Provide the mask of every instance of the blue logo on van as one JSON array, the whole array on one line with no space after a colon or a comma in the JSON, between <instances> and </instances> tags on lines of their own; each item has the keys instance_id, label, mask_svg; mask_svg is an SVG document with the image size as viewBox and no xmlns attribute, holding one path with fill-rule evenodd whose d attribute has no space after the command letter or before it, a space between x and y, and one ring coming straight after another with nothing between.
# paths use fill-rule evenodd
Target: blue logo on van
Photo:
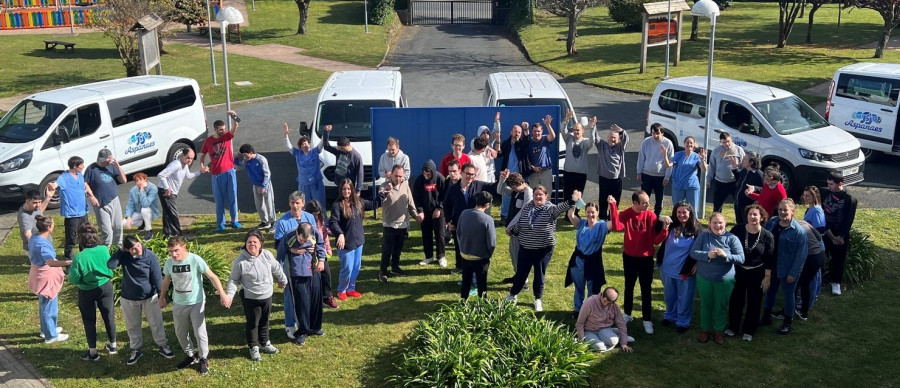
<instances>
[{"instance_id":1,"label":"blue logo on van","mask_svg":"<svg viewBox=\"0 0 900 388\"><path fill-rule=\"evenodd\" d=\"M125 155L134 154L144 150L152 148L155 146L155 141L150 140L152 136L149 132L137 132L129 137L128 142L128 147L125 151Z\"/></svg>"},{"instance_id":2,"label":"blue logo on van","mask_svg":"<svg viewBox=\"0 0 900 388\"><path fill-rule=\"evenodd\" d=\"M883 132L883 128L876 125L882 123L882 118L875 113L858 111L851 115L851 119L844 123L845 126L861 131L869 131L879 133Z\"/></svg>"},{"instance_id":3,"label":"blue logo on van","mask_svg":"<svg viewBox=\"0 0 900 388\"><path fill-rule=\"evenodd\" d=\"M736 136L734 137L733 138L733 142L734 144L742 147L746 147L748 144L746 140L740 137Z\"/></svg>"}]
</instances>

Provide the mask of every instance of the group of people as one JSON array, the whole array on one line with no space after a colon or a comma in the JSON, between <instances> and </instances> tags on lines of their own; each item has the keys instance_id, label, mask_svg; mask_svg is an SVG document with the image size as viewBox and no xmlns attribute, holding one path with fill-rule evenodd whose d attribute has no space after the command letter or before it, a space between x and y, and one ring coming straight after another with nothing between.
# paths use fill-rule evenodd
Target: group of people
<instances>
[{"instance_id":1,"label":"group of people","mask_svg":"<svg viewBox=\"0 0 900 388\"><path fill-rule=\"evenodd\" d=\"M418 264L448 266L444 251L452 239L455 252L454 274L461 274L460 297L484 296L497 239L492 210L495 194L501 196L500 216L508 236L513 273L501 281L512 286L507 299L514 303L531 282L535 311L541 312L545 278L556 244L557 220L562 213L575 229L575 247L568 262L565 286L575 284L573 302L577 336L601 352L618 346L630 353L627 323L632 321L634 286L640 284L643 329L653 334L651 288L655 267L659 267L667 307L661 323L683 333L691 324L695 291L701 297L700 341L724 342L725 336L741 334L749 342L759 325L771 324L771 317L783 319L780 334L790 334L794 315L805 321L821 285L820 271L827 252L832 258L832 293L839 296L855 202L843 188L842 176L828 177L828 190L806 187L803 198L808 209L803 220L794 218L795 204L786 195L776 166L761 172L758 157L733 144L727 134L709 157L688 137L684 150L676 154L657 123L642 144L637 167L642 189L632 193L632 206L619 212L628 134L615 124L604 138L596 128L596 118L575 122L570 111L561 126L561 138L566 144L566 177L563 200L556 205L549 200L553 163L549 154L556 137L549 115L541 123L512 125L508 139L501 140L499 112L495 117L493 131L482 125L467 155L464 135L452 135L451 149L438 163L428 159L410 185L410 161L395 138L390 138L375 170L385 180L372 200L359 196L364 179L361 158L347 138L337 138L337 147L330 145L331 126L325 126L323 140L315 146L305 135L292 145L288 125L283 126L285 146L296 160L298 190L288 196L289 212L276 219L270 168L265 158L245 143L234 158L231 142L240 120L232 110L232 129L219 120L201 149L199 171L190 172L195 153L187 148L160 172L158 187L142 173L135 174L124 217L114 188L127 180L121 168L105 149L83 175L84 161L76 156L68 161L70 169L43 193L32 191L19 213L23 242L30 261L29 289L39 296L41 334L47 344L68 339L56 325L58 293L63 281L62 267L70 267L69 280L79 288L79 303L89 347L82 359L97 360L96 310L100 311L109 337L106 352L117 352L111 282L113 268L123 267L122 308L132 351L128 365L142 358L141 317L145 315L160 353L167 358L175 357L167 344L160 314L171 286L176 337L187 357L177 367L199 366L201 374L209 371L203 275L217 288L221 304L228 308L239 291L246 318L246 334L251 360L279 352L269 337L269 318L275 284L284 290L285 334L300 346L311 336L322 336L323 308L339 308L338 302L364 296L356 287L365 239L363 221L365 211L381 208L382 236L379 282L409 275L399 266L413 218L420 224L425 258ZM247 169L260 219L260 226L248 232L225 287L197 254L189 253L178 218L176 202L183 180L212 173L217 232L226 229L224 210L229 209L233 228L242 228L237 218L235 165ZM619 289L607 286L602 251L608 233L623 230L624 302L618 309ZM147 239L152 235L151 222L161 214L169 255L163 266L135 235L122 237L122 226L141 226ZM694 213L699 203L697 171L710 169L716 192L708 229L702 229ZM41 215L54 191L59 191L65 227L64 257L58 260L52 243L53 219ZM322 150L336 155L335 179L338 195L327 215L322 171L317 160ZM597 146L601 201L585 203L582 196L588 173L587 152ZM721 208L729 195L734 196L736 225L729 231ZM662 215L662 187L671 182L674 207L670 216ZM341 263L337 287L333 287L328 257L334 253ZM275 255L265 247L265 232L273 234ZM88 203L95 209L96 226L87 221ZM779 287L784 295L783 309L774 310ZM656 206L650 210L650 194L656 194Z\"/></svg>"}]
</instances>

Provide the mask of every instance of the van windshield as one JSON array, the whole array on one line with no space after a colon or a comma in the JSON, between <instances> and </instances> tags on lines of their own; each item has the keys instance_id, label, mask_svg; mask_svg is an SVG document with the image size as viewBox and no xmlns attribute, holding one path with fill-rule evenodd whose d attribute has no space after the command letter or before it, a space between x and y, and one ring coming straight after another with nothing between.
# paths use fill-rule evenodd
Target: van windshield
<instances>
[{"instance_id":1,"label":"van windshield","mask_svg":"<svg viewBox=\"0 0 900 388\"><path fill-rule=\"evenodd\" d=\"M23 100L0 120L0 142L7 143L25 143L33 141L41 137L56 120L65 109L65 105L32 100Z\"/></svg>"},{"instance_id":2,"label":"van windshield","mask_svg":"<svg viewBox=\"0 0 900 388\"><path fill-rule=\"evenodd\" d=\"M561 110L561 114L565 114L566 111L571 108L565 99L552 99L530 98L526 98L522 99L508 99L498 100L498 106L526 106L549 105L555 105L559 106Z\"/></svg>"},{"instance_id":3,"label":"van windshield","mask_svg":"<svg viewBox=\"0 0 900 388\"><path fill-rule=\"evenodd\" d=\"M342 137L347 137L351 142L371 141L371 119L370 108L381 107L395 107L395 103L388 100L346 101L335 100L322 102L319 106L316 123L317 123L316 131L321 139L325 125L332 125L333 130L330 135L332 140Z\"/></svg>"},{"instance_id":4,"label":"van windshield","mask_svg":"<svg viewBox=\"0 0 900 388\"><path fill-rule=\"evenodd\" d=\"M825 119L820 116L817 112L797 96L792 96L786 98L756 103L753 104L774 129L778 133L784 135L802 132L814 129L825 127L829 125Z\"/></svg>"}]
</instances>

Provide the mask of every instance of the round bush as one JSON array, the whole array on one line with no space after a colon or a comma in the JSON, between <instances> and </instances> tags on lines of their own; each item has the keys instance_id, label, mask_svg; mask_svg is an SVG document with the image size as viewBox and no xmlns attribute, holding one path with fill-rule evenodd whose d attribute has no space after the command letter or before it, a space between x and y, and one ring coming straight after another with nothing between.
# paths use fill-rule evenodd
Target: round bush
<instances>
[{"instance_id":1,"label":"round bush","mask_svg":"<svg viewBox=\"0 0 900 388\"><path fill-rule=\"evenodd\" d=\"M623 25L627 30L640 31L642 27L643 15L643 4L657 1L655 0L610 0L608 8L610 16L616 22Z\"/></svg>"},{"instance_id":2,"label":"round bush","mask_svg":"<svg viewBox=\"0 0 900 388\"><path fill-rule=\"evenodd\" d=\"M443 306L439 312L427 316L414 327L395 374L387 378L391 386L418 387L503 387L531 386L536 387L570 387L589 386L589 364L595 357L584 343L578 342L566 327L544 319L537 320L531 311L519 309L514 304L499 300L471 298L467 301Z\"/></svg>"}]
</instances>

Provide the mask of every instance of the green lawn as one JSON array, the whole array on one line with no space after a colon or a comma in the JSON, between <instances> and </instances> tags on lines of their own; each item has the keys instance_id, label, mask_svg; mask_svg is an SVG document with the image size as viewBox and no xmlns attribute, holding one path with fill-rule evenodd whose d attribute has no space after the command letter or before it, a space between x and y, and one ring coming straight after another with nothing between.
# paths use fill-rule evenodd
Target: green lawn
<instances>
[{"instance_id":1,"label":"green lawn","mask_svg":"<svg viewBox=\"0 0 900 388\"><path fill-rule=\"evenodd\" d=\"M123 77L125 72L112 41L99 33L84 33L77 36L63 38L77 44L76 49L70 52L44 50L43 39L61 39L50 35L32 35L0 36L0 67L4 75L0 78L0 97L8 97L33 92ZM229 72L231 81L251 81L253 86L231 86L231 99L236 101L285 93L319 87L328 78L328 72L305 67L231 54L229 58ZM223 103L225 99L224 86L224 73L221 53L217 53L217 66L219 86L212 86L208 50L179 44L169 44L164 47L168 53L161 58L163 74L195 78L200 85L205 104Z\"/></svg>"},{"instance_id":2,"label":"green lawn","mask_svg":"<svg viewBox=\"0 0 900 388\"><path fill-rule=\"evenodd\" d=\"M121 354L102 357L98 363L87 363L77 358L86 346L73 287L67 286L60 301L60 323L72 337L64 344L44 345L38 338L37 302L25 287L28 269L15 228L0 251L0 336L19 349L57 387L105 386L126 383L130 386L192 385L227 386L239 385L325 387L385 386L384 378L390 374L402 340L419 318L438 309L439 304L457 301L457 277L433 265L423 269L415 264L422 256L418 228L414 226L402 263L412 276L382 284L376 281L380 242L380 224L369 220L363 268L357 285L365 298L343 302L339 310L325 310L325 337L313 338L302 348L290 344L284 334L280 292L276 292L273 318L272 339L283 352L257 363L248 361L243 329L243 315L238 302L228 311L211 298L206 314L211 341L211 373L202 378L193 370L175 371L174 366L183 355L169 361L150 351L135 366L126 366L128 340L121 317L116 320ZM730 340L723 346L695 343L696 330L681 336L659 324L663 307L661 285L656 279L653 292L657 333L649 337L634 323L630 332L636 339L634 355L615 351L602 355L594 369L593 386L712 386L813 385L839 386L886 385L900 380L896 354L888 349L900 339L893 327L900 310L895 300L899 293L896 281L900 275L896 261L900 239L894 232L900 227L900 210L860 210L856 225L872 235L886 259L874 280L852 288L839 298L823 295L812 311L810 321L795 324L795 333L785 338L774 334L774 328L762 328L752 343ZM549 270L543 317L571 326L572 290L562 288L566 262L573 248L572 228L560 224L557 248ZM237 256L242 233L235 231L215 235L210 217L203 217L191 227L199 241L232 258ZM497 282L511 272L505 235L501 234L490 272L489 297L504 297L508 290ZM604 247L609 282L621 288L623 282L620 257L622 234L612 234ZM163 312L170 344L177 348L172 326L171 309ZM527 290L520 297L520 307L530 309L531 295ZM337 282L338 262L333 260L333 282ZM56 240L61 247L61 228Z\"/></svg>"},{"instance_id":3,"label":"green lawn","mask_svg":"<svg viewBox=\"0 0 900 388\"><path fill-rule=\"evenodd\" d=\"M390 36L388 26L369 25L369 34L365 34L363 1L338 1L332 0L314 1L310 2L306 35L296 35L299 18L296 3L291 0L257 0L256 11L250 11L250 3L247 2L250 26L241 30L245 43L252 44L276 43L305 49L301 54L373 67L379 64L384 56Z\"/></svg>"},{"instance_id":4,"label":"green lawn","mask_svg":"<svg viewBox=\"0 0 900 388\"><path fill-rule=\"evenodd\" d=\"M857 9L843 13L841 27L837 28L837 4L827 4L816 13L812 45L805 43L807 20L799 18L786 48L777 50L778 5L774 3L756 3L734 2L717 20L714 60L714 76L758 82L785 89L795 93L830 80L837 68L853 63L872 60L874 48L858 48L879 38L882 25L882 18L873 10ZM520 30L521 40L533 61L568 78L608 87L651 93L664 74L665 46L649 48L647 69L644 74L639 74L641 32L627 32L609 17L607 7L593 7L579 20L578 56L572 58L565 56L565 42L555 40L565 35L567 28L566 19L539 14L535 23ZM684 19L681 61L677 67L670 67L670 76L706 75L709 43L709 20L701 18L699 40L694 42L688 41L691 19L687 12ZM900 52L888 50L880 61L900 62ZM674 63L674 45L670 55Z\"/></svg>"}]
</instances>

